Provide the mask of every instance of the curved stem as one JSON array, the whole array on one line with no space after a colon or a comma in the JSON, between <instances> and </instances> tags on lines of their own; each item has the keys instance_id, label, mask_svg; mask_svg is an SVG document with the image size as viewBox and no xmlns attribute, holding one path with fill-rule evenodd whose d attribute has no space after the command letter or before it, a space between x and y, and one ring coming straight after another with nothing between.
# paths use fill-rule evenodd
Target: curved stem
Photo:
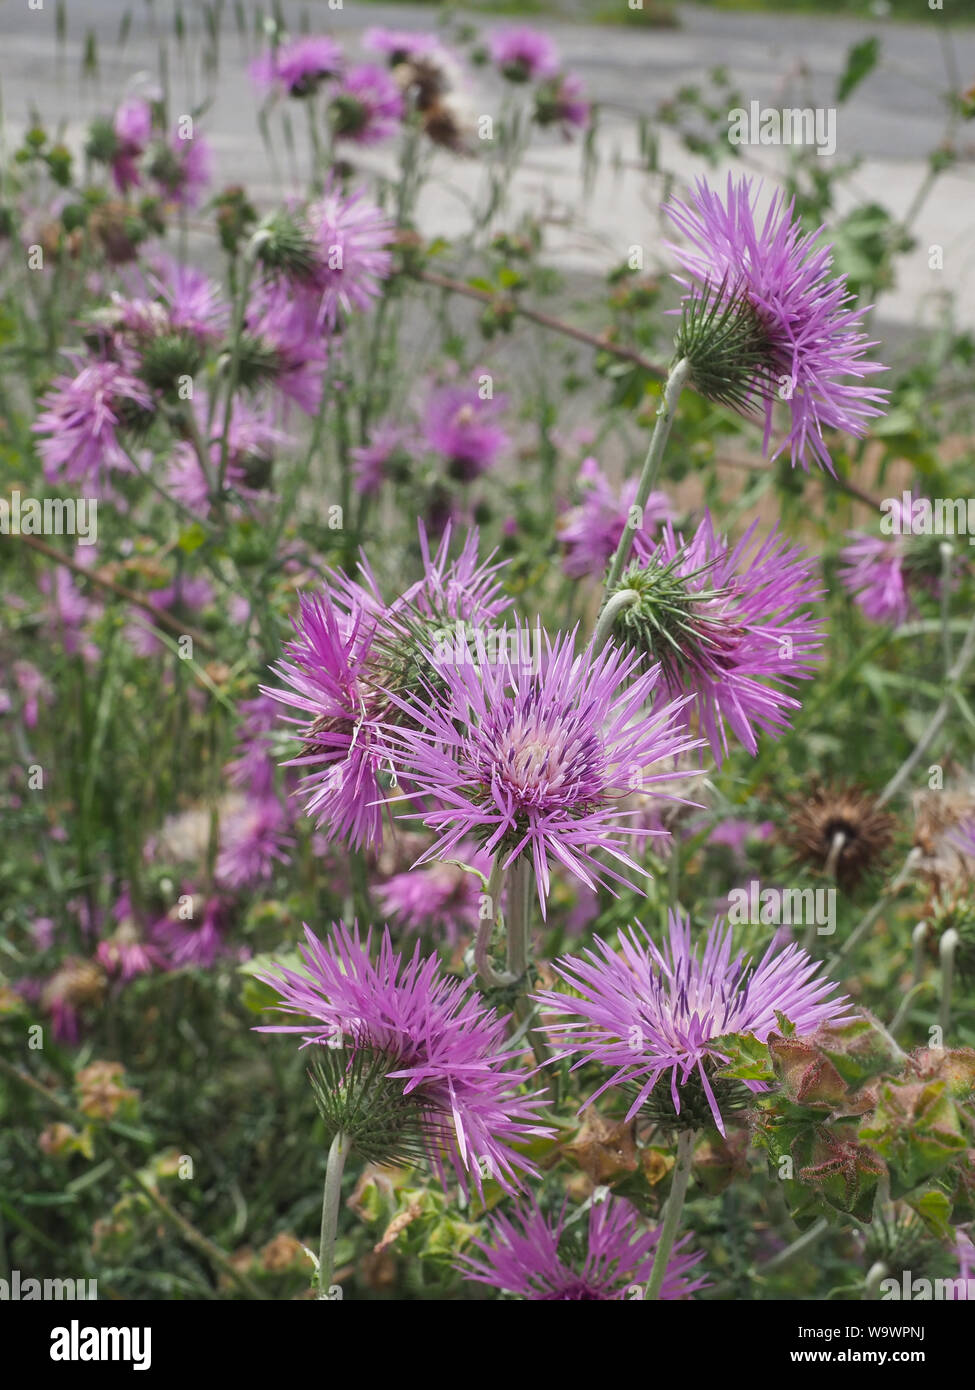
<instances>
[{"instance_id":1,"label":"curved stem","mask_svg":"<svg viewBox=\"0 0 975 1390\"><path fill-rule=\"evenodd\" d=\"M593 637L593 648L595 652L601 651L612 634L616 618L621 612L639 602L640 596L634 589L625 589L613 594L604 605L598 617Z\"/></svg>"},{"instance_id":2,"label":"curved stem","mask_svg":"<svg viewBox=\"0 0 975 1390\"><path fill-rule=\"evenodd\" d=\"M672 368L665 384L662 401L657 413L657 417L635 497L606 581L606 594L610 593L618 582L628 557L638 525L633 524L634 513L641 514L654 485L673 422L678 399L690 375L691 367L686 358L682 358Z\"/></svg>"},{"instance_id":3,"label":"curved stem","mask_svg":"<svg viewBox=\"0 0 975 1390\"><path fill-rule=\"evenodd\" d=\"M671 1191L667 1202L661 1231L656 1250L649 1283L647 1287L646 1300L655 1302L659 1298L679 1226L691 1172L697 1131L682 1130L678 1138L676 1162L673 1175Z\"/></svg>"},{"instance_id":4,"label":"curved stem","mask_svg":"<svg viewBox=\"0 0 975 1390\"><path fill-rule=\"evenodd\" d=\"M951 1012L955 956L960 939L956 928L949 928L940 939L939 952L941 971L941 995L939 1021L942 1034L942 1043L949 1028Z\"/></svg>"},{"instance_id":5,"label":"curved stem","mask_svg":"<svg viewBox=\"0 0 975 1390\"><path fill-rule=\"evenodd\" d=\"M490 960L490 949L494 928L500 917L500 903L505 874L499 853L493 864L487 890L489 914L480 921L475 941L474 954L477 973L487 988L503 988L515 982L516 976L495 971Z\"/></svg>"},{"instance_id":6,"label":"curved stem","mask_svg":"<svg viewBox=\"0 0 975 1390\"><path fill-rule=\"evenodd\" d=\"M339 1130L333 1139L328 1155L323 1195L320 1239L318 1281L318 1300L328 1300L334 1269L334 1257L343 1172L346 1158L351 1146L351 1139Z\"/></svg>"}]
</instances>

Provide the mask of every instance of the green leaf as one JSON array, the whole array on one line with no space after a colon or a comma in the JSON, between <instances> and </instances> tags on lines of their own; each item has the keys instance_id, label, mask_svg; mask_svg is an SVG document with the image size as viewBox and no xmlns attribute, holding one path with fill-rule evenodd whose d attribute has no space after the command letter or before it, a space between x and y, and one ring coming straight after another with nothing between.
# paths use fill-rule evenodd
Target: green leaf
<instances>
[{"instance_id":1,"label":"green leaf","mask_svg":"<svg viewBox=\"0 0 975 1390\"><path fill-rule=\"evenodd\" d=\"M192 554L206 541L206 532L200 523L194 523L181 533L177 542L180 549L187 554Z\"/></svg>"},{"instance_id":2,"label":"green leaf","mask_svg":"<svg viewBox=\"0 0 975 1390\"><path fill-rule=\"evenodd\" d=\"M873 69L877 63L880 51L880 42L877 37L872 36L849 48L845 69L838 81L836 91L836 101L844 102Z\"/></svg>"},{"instance_id":3,"label":"green leaf","mask_svg":"<svg viewBox=\"0 0 975 1390\"><path fill-rule=\"evenodd\" d=\"M774 1080L774 1073L767 1045L753 1035L745 1034L729 1034L715 1039L712 1044L715 1050L728 1056L730 1061L714 1074L723 1079L770 1081Z\"/></svg>"}]
</instances>

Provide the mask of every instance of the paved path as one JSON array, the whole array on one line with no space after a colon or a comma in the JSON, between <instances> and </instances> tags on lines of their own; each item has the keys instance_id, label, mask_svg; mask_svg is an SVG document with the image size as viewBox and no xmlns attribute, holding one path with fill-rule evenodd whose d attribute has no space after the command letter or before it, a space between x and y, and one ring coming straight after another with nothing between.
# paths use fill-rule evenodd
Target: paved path
<instances>
[{"instance_id":1,"label":"paved path","mask_svg":"<svg viewBox=\"0 0 975 1390\"><path fill-rule=\"evenodd\" d=\"M579 273L596 273L620 261L632 244L646 245L651 260L660 234L657 213L663 180L630 167L640 159L630 112L652 115L658 103L685 83L701 83L712 66L724 63L746 103L830 106L849 45L870 33L881 34L883 62L838 114L836 159L862 161L838 210L861 198L877 200L897 215L904 215L924 177L926 153L941 140L946 115L941 94L950 80L961 91L975 84L975 31L960 30L950 46L943 14L922 9L925 22L911 26L820 17L726 14L690 6L680 6L681 29L659 31L535 20L557 39L567 66L583 74L592 97L604 103L600 171L588 195L580 187L580 148L545 136L533 149L515 185L514 208L546 213L548 256L563 269ZM6 119L16 131L33 106L48 124L62 120L73 143L90 115L111 105L139 70L156 71L161 42L166 42L175 110L185 109L209 90L201 72L203 5L186 0L187 43L181 48L172 40L172 0L130 0L131 23L124 47L119 45L122 0L67 0L67 37L59 51L55 38L54 0L34 12L25 0L0 0L0 75ZM919 245L902 264L901 282L880 301L880 321L904 327L935 317L945 291L955 295L959 320L975 327L975 122L959 128L967 160L941 179L914 225ZM238 34L232 0L224 5L218 82L202 126L216 148L221 182L244 181L261 196L273 197L282 185L256 132L254 94L244 67L254 43ZM413 6L347 2L336 12L324 0L282 1L282 9L297 31L301 12L321 12L322 28L340 33L353 50L365 26L430 27L433 11ZM476 195L483 173L479 163L443 156L420 206L424 232L459 235L466 225L463 199ZM669 129L659 130L661 168L677 169L682 177L723 175L687 155ZM485 73L475 75L473 105L477 112L497 111L499 88ZM79 81L86 30L96 35L99 58L98 80ZM781 151L756 148L748 156L774 174ZM944 270L928 269L929 246L944 247ZM376 167L387 167L384 155L369 155ZM503 21L477 17L485 29Z\"/></svg>"}]
</instances>

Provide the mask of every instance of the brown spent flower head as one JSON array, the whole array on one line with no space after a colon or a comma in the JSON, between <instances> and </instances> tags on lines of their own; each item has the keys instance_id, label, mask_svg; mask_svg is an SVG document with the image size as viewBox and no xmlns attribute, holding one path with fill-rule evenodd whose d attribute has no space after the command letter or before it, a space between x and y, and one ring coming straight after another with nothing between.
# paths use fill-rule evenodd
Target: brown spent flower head
<instances>
[{"instance_id":1,"label":"brown spent flower head","mask_svg":"<svg viewBox=\"0 0 975 1390\"><path fill-rule=\"evenodd\" d=\"M634 1172L640 1165L633 1134L633 1122L612 1120L590 1107L582 1126L572 1142L564 1145L564 1149L595 1184L603 1184L622 1173Z\"/></svg>"},{"instance_id":2,"label":"brown spent flower head","mask_svg":"<svg viewBox=\"0 0 975 1390\"><path fill-rule=\"evenodd\" d=\"M895 816L879 807L874 797L854 785L816 785L807 796L790 798L791 818L782 832L782 839L792 849L797 863L803 863L834 879L843 891L852 891L869 871L881 866L889 853L897 821Z\"/></svg>"},{"instance_id":3,"label":"brown spent flower head","mask_svg":"<svg viewBox=\"0 0 975 1390\"><path fill-rule=\"evenodd\" d=\"M41 1004L48 1009L56 1000L74 1008L98 1005L103 998L106 986L106 975L96 961L70 956L49 980L41 996Z\"/></svg>"},{"instance_id":4,"label":"brown spent flower head","mask_svg":"<svg viewBox=\"0 0 975 1390\"><path fill-rule=\"evenodd\" d=\"M79 1108L84 1114L105 1120L113 1118L123 1105L138 1098L138 1092L123 1085L124 1068L121 1063L97 1060L77 1072L75 1079Z\"/></svg>"},{"instance_id":5,"label":"brown spent flower head","mask_svg":"<svg viewBox=\"0 0 975 1390\"><path fill-rule=\"evenodd\" d=\"M916 870L936 891L966 885L975 878L975 863L951 838L963 825L975 819L975 786L961 785L946 785L943 789L918 792L913 799L915 823L913 845L920 853Z\"/></svg>"}]
</instances>

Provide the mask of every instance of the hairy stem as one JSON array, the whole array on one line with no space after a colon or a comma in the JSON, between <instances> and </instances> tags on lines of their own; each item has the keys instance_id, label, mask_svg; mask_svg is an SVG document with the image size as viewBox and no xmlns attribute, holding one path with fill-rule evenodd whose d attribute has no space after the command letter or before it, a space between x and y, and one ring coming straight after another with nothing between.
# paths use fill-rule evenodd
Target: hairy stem
<instances>
[{"instance_id":1,"label":"hairy stem","mask_svg":"<svg viewBox=\"0 0 975 1390\"><path fill-rule=\"evenodd\" d=\"M323 1193L319 1256L318 1285L318 1300L328 1300L335 1263L335 1250L342 1179L345 1163L351 1144L351 1139L339 1130L332 1141L328 1155Z\"/></svg>"},{"instance_id":2,"label":"hairy stem","mask_svg":"<svg viewBox=\"0 0 975 1390\"><path fill-rule=\"evenodd\" d=\"M634 524L634 519L640 516L654 485L673 422L679 397L688 380L691 369L688 360L682 357L672 368L665 384L662 401L657 413L657 417L635 497L606 581L606 594L610 594L618 582L629 555L638 524Z\"/></svg>"},{"instance_id":3,"label":"hairy stem","mask_svg":"<svg viewBox=\"0 0 975 1390\"><path fill-rule=\"evenodd\" d=\"M673 1174L671 1191L667 1201L662 1227L656 1250L650 1278L645 1297L649 1301L658 1301L679 1227L692 1167L697 1131L682 1130L678 1138L676 1162Z\"/></svg>"}]
</instances>

